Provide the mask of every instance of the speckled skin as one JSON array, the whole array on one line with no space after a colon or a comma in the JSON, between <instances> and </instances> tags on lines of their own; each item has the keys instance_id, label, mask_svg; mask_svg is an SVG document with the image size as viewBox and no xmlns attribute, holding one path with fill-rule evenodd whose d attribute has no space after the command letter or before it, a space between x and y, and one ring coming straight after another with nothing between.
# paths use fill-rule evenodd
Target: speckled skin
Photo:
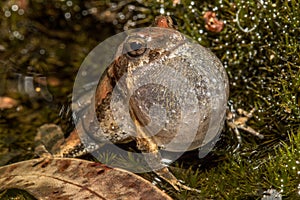
<instances>
[{"instance_id":1,"label":"speckled skin","mask_svg":"<svg viewBox=\"0 0 300 200\"><path fill-rule=\"evenodd\" d=\"M136 118L139 124L144 127L157 117L158 122L160 116L150 115L149 113L151 106L158 104L165 108L168 121L163 128L152 136L151 130L144 130L145 134L151 136L151 141L155 142L159 148L163 148L176 136L180 122L187 125L180 128L186 134L178 138L178 141L167 149L173 151L181 151L180 146L181 144L190 142L194 130L190 130L190 123L196 123L192 120L198 119L199 124L196 135L188 150L196 149L209 142L219 134L224 122L228 93L228 81L226 73L222 65L216 56L206 49L186 38L182 35L170 29L156 29L149 32L138 32L128 36L120 46L116 55L116 60L107 69L98 84L95 99L95 103L97 119L92 119L85 120L85 127L90 137L97 141L102 142L109 139L112 143L122 143L135 139L136 133L136 126L128 121L123 123L129 126L125 132L123 127L119 125L116 118L123 121L126 116L121 115L129 111L120 106L128 101L131 118ZM151 36L151 41L146 44L146 48L137 53L135 52L130 52L129 45L136 40L144 42ZM115 103L120 105L118 110L112 110L110 106L112 99L112 92L116 87L116 83L118 83L118 92L119 96ZM185 79L172 80L168 77L170 68L171 69ZM186 104L185 108L190 114L182 119L181 104ZM171 84L176 88L175 93L164 86L166 81L171 81ZM144 86L137 88L138 83L143 82L153 82L153 80L163 84L145 84ZM194 113L192 104L198 104L198 109L202 113ZM191 93L196 95L196 101L191 101Z\"/></svg>"}]
</instances>

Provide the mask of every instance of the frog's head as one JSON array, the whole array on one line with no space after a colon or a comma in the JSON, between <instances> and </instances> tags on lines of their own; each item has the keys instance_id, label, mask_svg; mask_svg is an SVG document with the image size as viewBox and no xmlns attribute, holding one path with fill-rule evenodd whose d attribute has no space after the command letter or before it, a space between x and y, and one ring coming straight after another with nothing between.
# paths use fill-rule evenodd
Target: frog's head
<instances>
[{"instance_id":1,"label":"frog's head","mask_svg":"<svg viewBox=\"0 0 300 200\"><path fill-rule=\"evenodd\" d=\"M115 61L113 65L113 73L115 78L119 79L123 74L128 72L128 70L133 71L142 67L146 64L155 62L160 59L164 56L170 54L173 50L177 48L185 42L185 39L182 34L173 29L169 29L158 27L148 27L150 28L139 29L126 32L129 33L128 34L117 50L115 57Z\"/></svg>"}]
</instances>

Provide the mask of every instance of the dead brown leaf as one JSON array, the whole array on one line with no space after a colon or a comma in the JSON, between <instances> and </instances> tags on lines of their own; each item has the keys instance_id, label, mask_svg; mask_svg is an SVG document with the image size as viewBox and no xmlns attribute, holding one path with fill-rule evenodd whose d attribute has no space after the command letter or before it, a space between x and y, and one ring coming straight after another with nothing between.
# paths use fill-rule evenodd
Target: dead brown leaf
<instances>
[{"instance_id":1,"label":"dead brown leaf","mask_svg":"<svg viewBox=\"0 0 300 200\"><path fill-rule=\"evenodd\" d=\"M18 102L14 99L9 97L0 97L0 109L9 109L14 107L17 106Z\"/></svg>"},{"instance_id":2,"label":"dead brown leaf","mask_svg":"<svg viewBox=\"0 0 300 200\"><path fill-rule=\"evenodd\" d=\"M43 199L46 197L49 199L100 199L105 200L118 199L122 200L128 199L133 200L137 199L150 200L156 199L165 200L171 200L171 198L153 185L139 176L127 171L119 169L112 169L102 164L79 159L67 158L57 158L48 160L42 159L35 159L21 162L2 167L0 169L0 191L11 188L16 188L25 190L38 199Z\"/></svg>"}]
</instances>

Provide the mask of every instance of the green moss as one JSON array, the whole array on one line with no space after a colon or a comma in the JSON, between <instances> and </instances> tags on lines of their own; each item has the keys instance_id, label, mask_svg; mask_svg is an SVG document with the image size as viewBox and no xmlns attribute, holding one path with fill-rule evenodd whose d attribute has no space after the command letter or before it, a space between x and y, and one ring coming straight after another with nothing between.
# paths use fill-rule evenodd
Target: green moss
<instances>
[{"instance_id":1,"label":"green moss","mask_svg":"<svg viewBox=\"0 0 300 200\"><path fill-rule=\"evenodd\" d=\"M25 190L17 189L11 188L13 189L9 189L2 191L0 191L0 200L14 199L25 200L35 200L37 199L26 191Z\"/></svg>"},{"instance_id":2,"label":"green moss","mask_svg":"<svg viewBox=\"0 0 300 200\"><path fill-rule=\"evenodd\" d=\"M295 199L299 198L299 194L300 144L300 129L299 132L290 135L290 141L286 143L284 142L279 146L275 148L275 153L270 153L263 159L250 160L241 154L235 154L230 156L227 161L222 162L221 164L214 168L202 170L194 170L191 168L183 171L182 166L178 166L172 169L176 176L180 178L193 187L199 188L202 192L199 194L186 191L180 193L165 185L172 196L176 199L251 199L258 199L263 196L263 192L270 188L275 189L282 194L283 197L287 199Z\"/></svg>"}]
</instances>

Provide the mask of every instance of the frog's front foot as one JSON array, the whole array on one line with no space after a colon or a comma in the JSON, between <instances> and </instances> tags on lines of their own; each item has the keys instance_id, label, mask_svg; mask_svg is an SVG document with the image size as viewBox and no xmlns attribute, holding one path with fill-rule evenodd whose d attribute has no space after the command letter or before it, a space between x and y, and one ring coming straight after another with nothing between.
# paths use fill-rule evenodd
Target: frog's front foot
<instances>
[{"instance_id":1,"label":"frog's front foot","mask_svg":"<svg viewBox=\"0 0 300 200\"><path fill-rule=\"evenodd\" d=\"M43 158L64 157L77 157L86 154L87 152L83 144L82 144L76 129L70 133L69 137L65 138L64 134L59 126L55 124L45 124L38 128L38 130L37 134L35 138L37 145L35 148L35 152L38 156Z\"/></svg>"},{"instance_id":2,"label":"frog's front foot","mask_svg":"<svg viewBox=\"0 0 300 200\"><path fill-rule=\"evenodd\" d=\"M38 128L36 138L35 136L35 141L37 145L35 148L35 154L42 158L49 159L53 158L54 157L60 157L56 155L64 141L64 135L61 129L58 125L54 124L44 124Z\"/></svg>"},{"instance_id":3,"label":"frog's front foot","mask_svg":"<svg viewBox=\"0 0 300 200\"><path fill-rule=\"evenodd\" d=\"M154 171L157 175L166 181L170 184L172 185L172 187L178 191L181 189L192 191L200 193L201 191L197 189L189 187L183 184L171 173L167 167L164 167L164 168L157 170Z\"/></svg>"},{"instance_id":4,"label":"frog's front foot","mask_svg":"<svg viewBox=\"0 0 300 200\"><path fill-rule=\"evenodd\" d=\"M35 154L39 157L41 158L50 159L54 157L46 148L45 145L41 144L37 146L36 146L34 150Z\"/></svg>"},{"instance_id":5,"label":"frog's front foot","mask_svg":"<svg viewBox=\"0 0 300 200\"><path fill-rule=\"evenodd\" d=\"M41 144L40 144L36 146L34 150L35 154L40 157L40 160L33 165L35 166L41 164L41 166L44 166L48 164L50 160L54 158L54 156L46 149L45 145Z\"/></svg>"},{"instance_id":6,"label":"frog's front foot","mask_svg":"<svg viewBox=\"0 0 300 200\"><path fill-rule=\"evenodd\" d=\"M241 134L240 136L239 129L240 129L252 134L253 135L258 137L261 139L265 138L264 137L263 135L256 131L245 123L253 116L253 112L255 111L255 108L254 108L249 112L239 108L238 110L237 108L237 112L232 112L234 111L227 110L226 118L226 122L230 129L232 129L236 135L239 145L242 143Z\"/></svg>"},{"instance_id":7,"label":"frog's front foot","mask_svg":"<svg viewBox=\"0 0 300 200\"><path fill-rule=\"evenodd\" d=\"M168 167L162 167L163 165L161 161L162 159L160 152L158 151L158 147L156 143L149 137L147 135L143 130L139 122L134 114L132 114L134 123L135 121L137 135L140 136L136 138L137 145L140 150L144 153L146 153L145 156L146 161L150 164L151 164L152 169L156 169L157 170L153 170L158 176L166 181L170 184L178 191L181 189L198 192L200 193L200 191L196 189L187 186L183 184L169 171Z\"/></svg>"}]
</instances>

